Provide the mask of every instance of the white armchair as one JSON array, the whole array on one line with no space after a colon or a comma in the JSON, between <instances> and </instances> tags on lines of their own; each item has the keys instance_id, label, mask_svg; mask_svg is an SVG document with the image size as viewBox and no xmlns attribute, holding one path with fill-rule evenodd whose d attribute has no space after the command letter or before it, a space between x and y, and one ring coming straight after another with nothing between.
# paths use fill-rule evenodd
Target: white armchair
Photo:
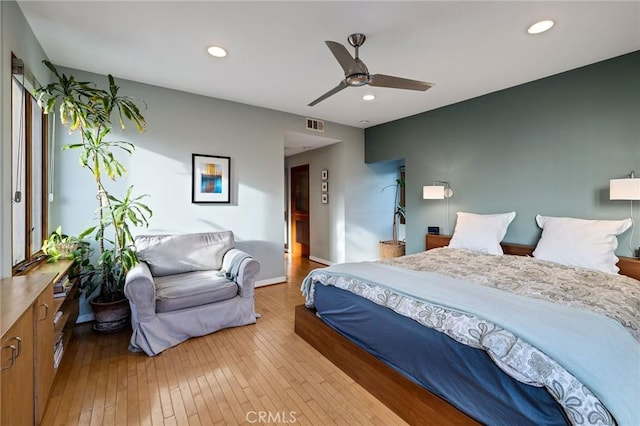
<instances>
[{"instance_id":1,"label":"white armchair","mask_svg":"<svg viewBox=\"0 0 640 426\"><path fill-rule=\"evenodd\" d=\"M192 337L201 336L225 328L255 323L254 295L255 279L260 269L259 263L246 253L233 248L234 244L232 231L209 233L169 235L145 235L136 237L136 246L140 263L130 270L127 276L124 290L131 306L133 332L129 347L131 351L143 351L151 357Z\"/></svg>"}]
</instances>

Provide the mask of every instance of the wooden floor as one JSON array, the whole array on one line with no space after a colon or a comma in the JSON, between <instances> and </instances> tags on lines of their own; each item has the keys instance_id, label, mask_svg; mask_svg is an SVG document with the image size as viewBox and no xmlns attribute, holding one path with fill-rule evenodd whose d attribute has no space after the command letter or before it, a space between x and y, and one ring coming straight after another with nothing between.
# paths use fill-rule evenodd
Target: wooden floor
<instances>
[{"instance_id":1,"label":"wooden floor","mask_svg":"<svg viewBox=\"0 0 640 426\"><path fill-rule=\"evenodd\" d=\"M50 396L42 425L181 425L292 424L310 425L353 424L399 425L405 423L396 415L294 333L294 307L304 302L299 289L306 272L322 265L304 259L288 262L288 282L256 289L256 311L262 315L257 324L224 330L185 342L155 357L132 353L126 350L131 331L106 336L94 335L89 325L77 325L72 341L63 359Z\"/></svg>"}]
</instances>

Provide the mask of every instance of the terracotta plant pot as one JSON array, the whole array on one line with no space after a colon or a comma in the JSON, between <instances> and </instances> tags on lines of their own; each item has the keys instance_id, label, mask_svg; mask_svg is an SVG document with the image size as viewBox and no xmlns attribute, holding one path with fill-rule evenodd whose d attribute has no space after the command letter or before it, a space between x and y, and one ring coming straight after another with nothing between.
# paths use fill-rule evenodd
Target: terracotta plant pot
<instances>
[{"instance_id":1,"label":"terracotta plant pot","mask_svg":"<svg viewBox=\"0 0 640 426\"><path fill-rule=\"evenodd\" d=\"M93 327L94 331L105 334L119 331L129 327L130 325L130 316L131 314L129 302L126 298L121 300L113 302L101 302L93 300L90 301L95 317L95 323Z\"/></svg>"}]
</instances>

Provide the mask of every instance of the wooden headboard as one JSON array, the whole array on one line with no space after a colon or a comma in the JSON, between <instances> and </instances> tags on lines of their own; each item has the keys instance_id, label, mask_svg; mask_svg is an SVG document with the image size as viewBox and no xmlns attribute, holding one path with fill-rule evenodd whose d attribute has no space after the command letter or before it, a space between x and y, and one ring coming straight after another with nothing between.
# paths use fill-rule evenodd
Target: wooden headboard
<instances>
[{"instance_id":1,"label":"wooden headboard","mask_svg":"<svg viewBox=\"0 0 640 426\"><path fill-rule=\"evenodd\" d=\"M633 278L640 281L640 259L637 259L625 257L619 257L619 261L617 265L620 270L619 273ZM535 247L526 245L507 243L501 243L504 254L524 256L531 256ZM442 235L426 234L425 241L426 250L448 246L451 236Z\"/></svg>"}]
</instances>

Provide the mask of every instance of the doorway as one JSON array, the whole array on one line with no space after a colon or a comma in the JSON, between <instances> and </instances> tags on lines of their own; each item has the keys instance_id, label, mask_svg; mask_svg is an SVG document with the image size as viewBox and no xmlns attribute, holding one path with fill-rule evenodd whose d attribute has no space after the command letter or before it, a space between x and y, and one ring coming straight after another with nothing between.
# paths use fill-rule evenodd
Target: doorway
<instances>
[{"instance_id":1,"label":"doorway","mask_svg":"<svg viewBox=\"0 0 640 426\"><path fill-rule=\"evenodd\" d=\"M309 164L293 167L290 172L291 228L291 255L297 257L303 257L308 258L310 254L310 223L309 200Z\"/></svg>"}]
</instances>

